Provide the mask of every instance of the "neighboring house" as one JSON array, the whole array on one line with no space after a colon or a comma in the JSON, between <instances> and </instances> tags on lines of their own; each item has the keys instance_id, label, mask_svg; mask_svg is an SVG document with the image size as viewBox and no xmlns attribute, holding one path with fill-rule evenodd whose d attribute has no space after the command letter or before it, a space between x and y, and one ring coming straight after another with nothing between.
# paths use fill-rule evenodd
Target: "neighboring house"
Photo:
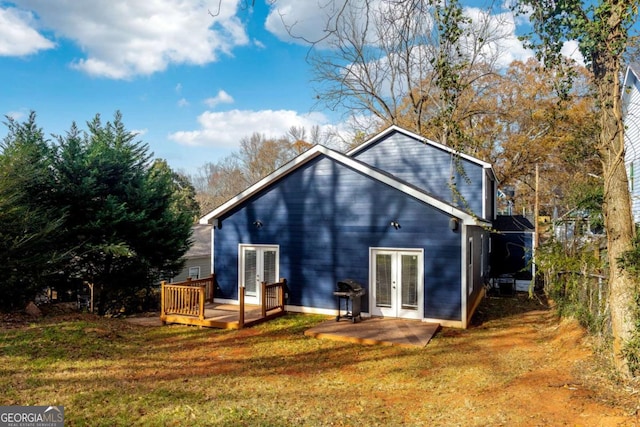
<instances>
[{"instance_id":1,"label":"neighboring house","mask_svg":"<svg viewBox=\"0 0 640 427\"><path fill-rule=\"evenodd\" d=\"M245 301L258 302L261 281L272 282L283 276L288 280L287 310L336 315L337 303L333 293L339 280L348 278L360 283L366 290L361 309L364 315L420 319L465 328L484 293L484 276L488 274L490 227L494 218L496 182L491 165L397 127L392 126L345 155L325 147L316 145L240 194L201 218L200 223L213 225L212 258L217 280L216 300L220 302L238 301L239 286L245 286Z\"/></svg>"},{"instance_id":2,"label":"neighboring house","mask_svg":"<svg viewBox=\"0 0 640 427\"><path fill-rule=\"evenodd\" d=\"M211 275L211 226L199 224L193 225L192 234L193 244L185 255L186 262L182 271L176 276L171 279L172 283L184 281L189 277L193 279L203 278Z\"/></svg>"},{"instance_id":3,"label":"neighboring house","mask_svg":"<svg viewBox=\"0 0 640 427\"><path fill-rule=\"evenodd\" d=\"M498 215L494 223L494 229L498 231L497 233L492 233L491 238L492 243L491 260L492 276L511 275L518 281L525 281L524 286L528 286L533 276L532 272L533 240L535 229L534 225L525 217L521 215Z\"/></svg>"},{"instance_id":4,"label":"neighboring house","mask_svg":"<svg viewBox=\"0 0 640 427\"><path fill-rule=\"evenodd\" d=\"M636 172L639 172L640 164L640 66L636 64L627 68L626 74L624 80L622 97L623 113L625 128L625 162L629 183L631 198L633 216L636 223L640 223L640 182L636 182Z\"/></svg>"}]
</instances>

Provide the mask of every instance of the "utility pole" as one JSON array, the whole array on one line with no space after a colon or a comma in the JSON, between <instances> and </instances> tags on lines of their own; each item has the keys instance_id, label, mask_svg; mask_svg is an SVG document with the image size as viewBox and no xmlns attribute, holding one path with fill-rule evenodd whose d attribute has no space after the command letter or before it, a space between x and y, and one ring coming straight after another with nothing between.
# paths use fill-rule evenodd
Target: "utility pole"
<instances>
[{"instance_id":1,"label":"utility pole","mask_svg":"<svg viewBox=\"0 0 640 427\"><path fill-rule=\"evenodd\" d=\"M539 243L539 167L536 163L535 172L535 191L534 214L534 223L533 250L532 276L534 281L536 276L536 258L537 250Z\"/></svg>"}]
</instances>

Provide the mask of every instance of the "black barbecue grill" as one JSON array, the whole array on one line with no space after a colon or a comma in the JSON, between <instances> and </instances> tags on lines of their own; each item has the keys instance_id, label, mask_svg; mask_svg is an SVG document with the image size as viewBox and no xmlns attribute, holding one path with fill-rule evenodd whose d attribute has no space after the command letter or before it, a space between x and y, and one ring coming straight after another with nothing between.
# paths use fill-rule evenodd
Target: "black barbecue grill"
<instances>
[{"instance_id":1,"label":"black barbecue grill","mask_svg":"<svg viewBox=\"0 0 640 427\"><path fill-rule=\"evenodd\" d=\"M337 288L333 295L337 297L338 309L338 314L335 321L339 321L341 317L344 318L351 319L354 324L357 318L361 318L361 298L365 293L365 289L358 283L350 279L344 279L344 280L337 282ZM343 299L345 302L345 314L341 316L342 303ZM351 310L349 310L349 306L351 306Z\"/></svg>"}]
</instances>

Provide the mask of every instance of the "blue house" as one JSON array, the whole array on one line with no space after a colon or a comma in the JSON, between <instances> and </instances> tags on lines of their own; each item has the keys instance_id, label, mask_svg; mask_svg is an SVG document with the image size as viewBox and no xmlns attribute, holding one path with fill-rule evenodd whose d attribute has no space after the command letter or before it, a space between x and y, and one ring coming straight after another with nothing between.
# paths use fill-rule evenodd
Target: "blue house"
<instances>
[{"instance_id":1,"label":"blue house","mask_svg":"<svg viewBox=\"0 0 640 427\"><path fill-rule=\"evenodd\" d=\"M212 263L217 280L216 302L237 302L239 288L245 285L245 302L258 301L261 281L273 282L282 276L288 280L287 310L335 315L338 308L334 292L338 281L348 278L360 283L367 291L361 302L362 315L418 319L465 328L484 293L485 277L488 273L490 227L494 218L496 181L491 165L397 127L392 126L345 155L318 144L200 219L200 223L212 225Z\"/></svg>"}]
</instances>

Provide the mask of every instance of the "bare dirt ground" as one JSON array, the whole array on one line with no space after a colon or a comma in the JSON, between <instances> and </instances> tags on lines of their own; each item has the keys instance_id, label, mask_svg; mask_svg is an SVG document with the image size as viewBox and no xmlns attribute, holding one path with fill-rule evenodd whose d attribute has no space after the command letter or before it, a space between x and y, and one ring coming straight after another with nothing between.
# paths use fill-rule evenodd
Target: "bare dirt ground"
<instances>
[{"instance_id":1,"label":"bare dirt ground","mask_svg":"<svg viewBox=\"0 0 640 427\"><path fill-rule=\"evenodd\" d=\"M558 318L548 302L540 299L528 299L524 293L515 298L494 298L482 304L475 318L475 325L467 331L443 331L443 335L469 335L463 340L460 351L476 351L480 354L498 354L519 349L506 361L515 369L514 378L492 393L474 397L482 402L475 407L475 416L481 416L481 408L487 408L487 416L496 421L495 407L504 408L504 415L519 425L545 426L550 425L601 426L640 426L640 379L623 382L616 378L604 356L596 339L588 336L585 331L575 320ZM473 388L473 378L469 378L469 387ZM500 425L510 425L508 421Z\"/></svg>"}]
</instances>

